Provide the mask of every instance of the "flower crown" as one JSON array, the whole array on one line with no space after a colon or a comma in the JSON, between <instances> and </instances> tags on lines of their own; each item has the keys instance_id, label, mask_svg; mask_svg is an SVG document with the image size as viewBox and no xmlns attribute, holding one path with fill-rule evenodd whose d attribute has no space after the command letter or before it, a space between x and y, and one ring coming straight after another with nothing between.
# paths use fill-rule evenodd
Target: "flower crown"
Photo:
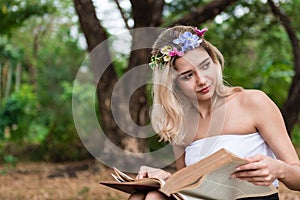
<instances>
[{"instance_id":1,"label":"flower crown","mask_svg":"<svg viewBox=\"0 0 300 200\"><path fill-rule=\"evenodd\" d=\"M196 27L192 30L194 30L196 34L190 33L192 32L185 32L182 34L180 34L178 38L173 40L173 43L181 47L180 51L175 47L169 46L171 45L166 45L160 49L160 51L156 54L151 56L151 59L149 65L152 70L157 66L161 67L170 61L172 57L176 56L180 57L183 56L186 51L195 49L195 48L199 47L203 40L204 39L202 39L205 33L208 29L204 28L200 30Z\"/></svg>"}]
</instances>

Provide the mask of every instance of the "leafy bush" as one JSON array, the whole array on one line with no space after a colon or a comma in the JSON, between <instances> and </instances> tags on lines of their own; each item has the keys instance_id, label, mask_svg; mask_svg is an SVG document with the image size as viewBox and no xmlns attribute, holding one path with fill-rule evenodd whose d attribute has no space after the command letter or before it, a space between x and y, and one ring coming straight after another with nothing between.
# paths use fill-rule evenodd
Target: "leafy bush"
<instances>
[{"instance_id":1,"label":"leafy bush","mask_svg":"<svg viewBox=\"0 0 300 200\"><path fill-rule=\"evenodd\" d=\"M48 127L48 133L46 137L42 143L42 152L44 150L43 159L59 162L61 161L85 159L89 157L89 153L87 151L84 147L77 133L73 119L72 112L72 94L75 93L74 95L79 98L83 105L86 105L83 110L78 111L84 113L85 111L91 103L90 103L95 96L92 85L86 84L82 84L78 89L77 87L74 91L71 82L64 81L61 85L63 91L56 100L55 104L56 108L52 110L52 114L47 116L49 122ZM86 119L82 119L83 121Z\"/></svg>"},{"instance_id":2,"label":"leafy bush","mask_svg":"<svg viewBox=\"0 0 300 200\"><path fill-rule=\"evenodd\" d=\"M10 140L17 141L22 141L28 132L30 127L30 123L36 115L37 107L38 105L37 98L33 90L32 86L25 84L23 84L20 89L12 93L3 103L3 107L0 113L0 136L2 139L6 136L5 138ZM7 135L4 134L6 130Z\"/></svg>"}]
</instances>

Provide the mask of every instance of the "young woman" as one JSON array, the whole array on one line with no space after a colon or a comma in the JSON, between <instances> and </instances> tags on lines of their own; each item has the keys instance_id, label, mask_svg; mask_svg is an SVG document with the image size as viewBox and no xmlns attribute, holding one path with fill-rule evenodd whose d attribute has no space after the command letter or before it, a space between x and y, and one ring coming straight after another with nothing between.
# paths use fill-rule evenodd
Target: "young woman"
<instances>
[{"instance_id":1,"label":"young woman","mask_svg":"<svg viewBox=\"0 0 300 200\"><path fill-rule=\"evenodd\" d=\"M199 30L195 27L185 26L175 26L164 31L154 44L150 66L153 70L153 96L152 125L162 139L172 143L176 157L176 166L177 170L194 163L222 148L226 149L238 155L247 159L249 163L237 167L231 177L241 179L260 186L271 185L278 187L278 180L285 184L289 189L300 190L300 163L296 152L288 136L284 122L280 112L276 105L262 92L257 90L247 90L240 87L234 87L224 86L222 72L224 65L223 57L217 48L204 39L204 34L208 29ZM152 177L167 179L171 173L158 169L142 166L137 178ZM158 191L154 191L147 194L134 194L129 199L169 199ZM278 199L278 194L259 198L257 199Z\"/></svg>"}]
</instances>

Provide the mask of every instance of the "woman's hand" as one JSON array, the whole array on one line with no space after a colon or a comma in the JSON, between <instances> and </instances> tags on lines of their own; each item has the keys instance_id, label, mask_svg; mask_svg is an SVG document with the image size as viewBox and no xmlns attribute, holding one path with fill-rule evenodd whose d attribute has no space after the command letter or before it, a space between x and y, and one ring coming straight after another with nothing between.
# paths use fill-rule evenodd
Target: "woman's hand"
<instances>
[{"instance_id":1,"label":"woman's hand","mask_svg":"<svg viewBox=\"0 0 300 200\"><path fill-rule=\"evenodd\" d=\"M233 178L237 178L243 180L245 180L256 185L263 186L267 186L272 184L274 180L281 177L283 172L281 165L280 166L281 161L270 158L270 157L259 154L249 158L245 158L249 163L241 165L237 167L235 172L232 175Z\"/></svg>"},{"instance_id":2,"label":"woman's hand","mask_svg":"<svg viewBox=\"0 0 300 200\"><path fill-rule=\"evenodd\" d=\"M157 178L165 180L172 174L164 170L158 168L154 168L146 166L141 166L137 176L136 178L138 179L147 178Z\"/></svg>"}]
</instances>

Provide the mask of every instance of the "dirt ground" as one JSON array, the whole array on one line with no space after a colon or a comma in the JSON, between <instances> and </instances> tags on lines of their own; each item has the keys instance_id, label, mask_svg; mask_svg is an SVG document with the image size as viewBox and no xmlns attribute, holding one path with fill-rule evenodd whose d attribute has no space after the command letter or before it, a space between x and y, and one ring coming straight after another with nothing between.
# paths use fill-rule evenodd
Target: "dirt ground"
<instances>
[{"instance_id":1,"label":"dirt ground","mask_svg":"<svg viewBox=\"0 0 300 200\"><path fill-rule=\"evenodd\" d=\"M7 169L3 166L0 166L0 172L4 170L6 171L4 174L0 175L0 200L18 200L16 199L25 200L112 200L127 199L128 195L124 193L108 188L99 184L99 181L104 180L110 180L111 178L110 174L111 169L107 168L95 161L90 160L86 161L60 164L56 163L34 162L27 162L17 163L16 167Z\"/></svg>"},{"instance_id":2,"label":"dirt ground","mask_svg":"<svg viewBox=\"0 0 300 200\"><path fill-rule=\"evenodd\" d=\"M114 200L127 199L129 195L98 184L100 180L112 180L111 175L112 170L93 160L86 161L60 164L55 163L35 162L19 162L13 169L12 167L8 168L6 166L0 165L0 172L3 172L0 176L0 200L28 200L26 199L33 200ZM280 192L280 199L285 200L300 200L300 192L295 192L287 190L285 187L281 186L279 190Z\"/></svg>"}]
</instances>

